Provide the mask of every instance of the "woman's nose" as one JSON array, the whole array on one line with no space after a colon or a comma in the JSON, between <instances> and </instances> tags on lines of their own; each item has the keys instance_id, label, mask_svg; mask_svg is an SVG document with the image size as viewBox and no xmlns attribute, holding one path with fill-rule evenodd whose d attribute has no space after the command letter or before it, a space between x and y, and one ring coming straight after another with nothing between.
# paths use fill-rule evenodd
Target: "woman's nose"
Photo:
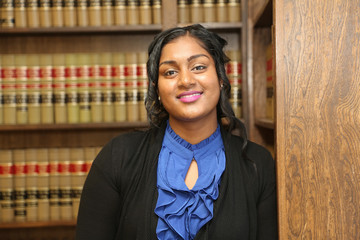
<instances>
[{"instance_id":1,"label":"woman's nose","mask_svg":"<svg viewBox=\"0 0 360 240\"><path fill-rule=\"evenodd\" d=\"M190 71L189 70L185 70L181 72L179 80L179 86L188 87L195 84L195 80Z\"/></svg>"}]
</instances>

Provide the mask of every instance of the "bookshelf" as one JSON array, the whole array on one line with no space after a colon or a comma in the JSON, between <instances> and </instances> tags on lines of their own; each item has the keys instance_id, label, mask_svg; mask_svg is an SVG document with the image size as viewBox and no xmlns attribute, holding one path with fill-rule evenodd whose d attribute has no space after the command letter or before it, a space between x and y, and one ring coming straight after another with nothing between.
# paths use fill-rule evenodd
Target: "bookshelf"
<instances>
[{"instance_id":1,"label":"bookshelf","mask_svg":"<svg viewBox=\"0 0 360 240\"><path fill-rule=\"evenodd\" d=\"M179 23L177 13L177 0L167 0L162 2L162 24L131 25L113 26L87 26L32 28L0 28L0 54L42 54L75 53L128 52L146 51L148 45L155 35L164 29L176 26L183 26L190 23ZM147 128L148 124L142 121L124 122L79 123L73 124L68 123L46 124L26 124L0 125L0 149L53 148L73 148L95 146L101 146L120 133ZM74 229L76 225L76 220L65 220L61 221L45 221L0 223L0 235L8 238L5 239L21 239L28 236L34 239L43 239L40 237L47 237L54 236L58 239L73 239ZM228 50L241 49L244 36L243 30L245 25L240 21L235 22L200 22L206 27L217 32L229 41ZM249 108L247 99L243 99L243 113L245 116ZM245 86L242 96L249 96ZM248 11L243 8L241 12ZM248 125L246 118L244 123ZM248 84L243 80L244 85Z\"/></svg>"}]
</instances>

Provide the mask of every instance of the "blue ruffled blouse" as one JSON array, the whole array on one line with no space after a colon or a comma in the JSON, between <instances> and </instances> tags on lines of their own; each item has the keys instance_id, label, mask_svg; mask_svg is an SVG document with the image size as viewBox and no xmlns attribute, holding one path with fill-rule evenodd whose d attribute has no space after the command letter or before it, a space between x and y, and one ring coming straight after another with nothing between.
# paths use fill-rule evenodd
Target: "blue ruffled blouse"
<instances>
[{"instance_id":1,"label":"blue ruffled blouse","mask_svg":"<svg viewBox=\"0 0 360 240\"><path fill-rule=\"evenodd\" d=\"M208 138L195 145L190 144L179 136L173 131L168 122L158 160L157 178L158 198L155 211L159 218L156 233L159 240L172 239L194 239L199 229L212 219L213 215L213 202L218 198L219 192L219 185L222 173L224 172L226 159L219 125L214 133ZM198 170L198 178L193 188L190 191L185 183L185 178L188 170L193 159L197 160Z\"/></svg>"}]
</instances>

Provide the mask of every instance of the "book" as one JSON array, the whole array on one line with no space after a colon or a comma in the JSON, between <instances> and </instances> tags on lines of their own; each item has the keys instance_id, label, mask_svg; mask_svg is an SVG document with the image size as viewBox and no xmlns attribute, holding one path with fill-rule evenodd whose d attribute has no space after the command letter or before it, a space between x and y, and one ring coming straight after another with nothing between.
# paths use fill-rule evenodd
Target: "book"
<instances>
[{"instance_id":1,"label":"book","mask_svg":"<svg viewBox=\"0 0 360 240\"><path fill-rule=\"evenodd\" d=\"M14 13L15 27L18 28L23 28L27 26L27 22L26 5L26 0L18 0L14 1Z\"/></svg>"},{"instance_id":2,"label":"book","mask_svg":"<svg viewBox=\"0 0 360 240\"><path fill-rule=\"evenodd\" d=\"M13 192L13 183L14 169L12 157L12 150L0 149L0 223L14 222L14 213Z\"/></svg>"},{"instance_id":3,"label":"book","mask_svg":"<svg viewBox=\"0 0 360 240\"><path fill-rule=\"evenodd\" d=\"M127 21L127 1L125 0L114 0L114 24L117 25L126 25Z\"/></svg>"},{"instance_id":4,"label":"book","mask_svg":"<svg viewBox=\"0 0 360 240\"><path fill-rule=\"evenodd\" d=\"M52 62L53 62L52 74L53 78L53 85L54 107L54 115L55 123L66 123L67 121L66 95L65 86L65 55L63 54L53 54Z\"/></svg>"},{"instance_id":5,"label":"book","mask_svg":"<svg viewBox=\"0 0 360 240\"><path fill-rule=\"evenodd\" d=\"M41 123L46 124L50 124L54 123L54 106L53 102L52 69L52 55L50 54L40 54L39 57L39 75L40 79L41 107Z\"/></svg>"},{"instance_id":6,"label":"book","mask_svg":"<svg viewBox=\"0 0 360 240\"><path fill-rule=\"evenodd\" d=\"M86 168L84 154L84 149L82 148L71 148L70 151L70 162L71 184L71 188L72 210L72 215L73 219L77 219L78 208L79 210L80 199L86 175Z\"/></svg>"},{"instance_id":7,"label":"book","mask_svg":"<svg viewBox=\"0 0 360 240\"><path fill-rule=\"evenodd\" d=\"M269 44L266 49L266 117L270 119L274 119L274 87L273 80L274 82L273 67L273 45Z\"/></svg>"},{"instance_id":8,"label":"book","mask_svg":"<svg viewBox=\"0 0 360 240\"><path fill-rule=\"evenodd\" d=\"M204 22L216 22L216 0L204 0L203 3L204 18Z\"/></svg>"},{"instance_id":9,"label":"book","mask_svg":"<svg viewBox=\"0 0 360 240\"><path fill-rule=\"evenodd\" d=\"M16 99L16 123L19 124L24 124L28 123L28 118L27 89L27 55L25 54L15 54L14 57L15 67Z\"/></svg>"},{"instance_id":10,"label":"book","mask_svg":"<svg viewBox=\"0 0 360 240\"><path fill-rule=\"evenodd\" d=\"M97 154L97 147L85 147L84 150L85 172L84 180L83 181L85 182L87 175L89 172L92 165L93 161L95 158Z\"/></svg>"},{"instance_id":11,"label":"book","mask_svg":"<svg viewBox=\"0 0 360 240\"><path fill-rule=\"evenodd\" d=\"M40 108L41 103L40 82L40 74L39 59L39 55L37 54L28 54L27 57L27 87L28 95L27 93L28 100L27 98L28 104L28 123L31 124L40 124L41 122L41 112L40 114L41 106Z\"/></svg>"},{"instance_id":12,"label":"book","mask_svg":"<svg viewBox=\"0 0 360 240\"><path fill-rule=\"evenodd\" d=\"M127 24L130 25L138 25L139 23L139 1L137 0L128 0L127 11Z\"/></svg>"},{"instance_id":13,"label":"book","mask_svg":"<svg viewBox=\"0 0 360 240\"><path fill-rule=\"evenodd\" d=\"M114 14L113 7L114 2L111 0L101 0L101 25L104 26L110 26L114 24Z\"/></svg>"},{"instance_id":14,"label":"book","mask_svg":"<svg viewBox=\"0 0 360 240\"><path fill-rule=\"evenodd\" d=\"M16 99L15 76L15 60L13 54L2 54L1 57L2 66L1 73L1 78L3 82L2 84L3 96L3 124L16 124Z\"/></svg>"},{"instance_id":15,"label":"book","mask_svg":"<svg viewBox=\"0 0 360 240\"><path fill-rule=\"evenodd\" d=\"M63 16L64 26L67 27L73 27L77 25L76 22L76 5L75 0L64 0L63 11Z\"/></svg>"},{"instance_id":16,"label":"book","mask_svg":"<svg viewBox=\"0 0 360 240\"><path fill-rule=\"evenodd\" d=\"M236 117L241 118L242 116L242 72L241 55L241 51L239 50L232 50L226 52L230 60L226 65L226 72L230 82L231 86L231 92L230 99L229 99Z\"/></svg>"},{"instance_id":17,"label":"book","mask_svg":"<svg viewBox=\"0 0 360 240\"><path fill-rule=\"evenodd\" d=\"M66 95L67 117L67 123L79 123L79 111L78 90L78 81L76 71L77 58L75 53L68 53L66 54L65 55L65 77L66 85L65 83L66 91Z\"/></svg>"},{"instance_id":18,"label":"book","mask_svg":"<svg viewBox=\"0 0 360 240\"><path fill-rule=\"evenodd\" d=\"M152 7L151 5L152 11L152 24L161 24L162 22L162 15L161 11L162 7L162 3L161 0L152 0Z\"/></svg>"},{"instance_id":19,"label":"book","mask_svg":"<svg viewBox=\"0 0 360 240\"><path fill-rule=\"evenodd\" d=\"M91 116L90 93L89 70L89 54L85 53L79 53L76 55L77 59L77 64L76 71L78 83L78 89L79 111L79 122L82 123L87 123L91 122Z\"/></svg>"},{"instance_id":20,"label":"book","mask_svg":"<svg viewBox=\"0 0 360 240\"><path fill-rule=\"evenodd\" d=\"M203 5L201 0L190 0L189 5L190 3L190 21L193 23L197 23L202 22L204 21L203 10Z\"/></svg>"},{"instance_id":21,"label":"book","mask_svg":"<svg viewBox=\"0 0 360 240\"><path fill-rule=\"evenodd\" d=\"M64 25L63 7L63 0L51 0L52 2L51 12L52 20L52 26L55 27L63 27Z\"/></svg>"},{"instance_id":22,"label":"book","mask_svg":"<svg viewBox=\"0 0 360 240\"><path fill-rule=\"evenodd\" d=\"M31 28L36 28L40 26L39 10L38 7L39 7L38 2L39 4L38 0L26 0L26 8L27 22L27 26Z\"/></svg>"},{"instance_id":23,"label":"book","mask_svg":"<svg viewBox=\"0 0 360 240\"><path fill-rule=\"evenodd\" d=\"M115 121L118 122L122 122L126 121L126 98L125 77L125 55L126 54L117 52L118 53L113 53L113 63L112 67L113 85L114 99Z\"/></svg>"},{"instance_id":24,"label":"book","mask_svg":"<svg viewBox=\"0 0 360 240\"><path fill-rule=\"evenodd\" d=\"M89 22L89 26L101 26L101 0L89 0L88 3L88 10Z\"/></svg>"},{"instance_id":25,"label":"book","mask_svg":"<svg viewBox=\"0 0 360 240\"><path fill-rule=\"evenodd\" d=\"M25 222L26 220L26 186L25 163L25 150L23 149L14 149L13 152L14 175L14 182L13 180L14 188L14 218L15 222Z\"/></svg>"},{"instance_id":26,"label":"book","mask_svg":"<svg viewBox=\"0 0 360 240\"><path fill-rule=\"evenodd\" d=\"M112 86L112 55L113 54L104 52L100 54L100 78L101 80L102 98L103 122L114 122L114 100Z\"/></svg>"},{"instance_id":27,"label":"book","mask_svg":"<svg viewBox=\"0 0 360 240\"><path fill-rule=\"evenodd\" d=\"M51 9L51 1L49 0L39 0L39 21L40 27L50 27L52 26Z\"/></svg>"},{"instance_id":28,"label":"book","mask_svg":"<svg viewBox=\"0 0 360 240\"><path fill-rule=\"evenodd\" d=\"M88 1L86 0L77 0L76 3L76 8L77 14L76 12L77 20L77 25L83 27L87 26L89 25L88 14Z\"/></svg>"},{"instance_id":29,"label":"book","mask_svg":"<svg viewBox=\"0 0 360 240\"><path fill-rule=\"evenodd\" d=\"M100 75L99 56L99 54L95 53L90 53L89 57L90 61L89 74L89 79L90 83L89 88L90 93L91 117L91 121L94 122L99 123L97 122L102 122L103 118L102 107L102 91Z\"/></svg>"},{"instance_id":30,"label":"book","mask_svg":"<svg viewBox=\"0 0 360 240\"><path fill-rule=\"evenodd\" d=\"M228 15L227 10L227 5L226 0L217 0L216 7L216 21L219 22L226 22L228 21L227 16Z\"/></svg>"},{"instance_id":31,"label":"book","mask_svg":"<svg viewBox=\"0 0 360 240\"><path fill-rule=\"evenodd\" d=\"M0 21L2 29L3 28L13 28L15 25L14 6L14 1L12 0L2 0L1 3L2 3L0 7L1 7L0 11L1 21Z\"/></svg>"},{"instance_id":32,"label":"book","mask_svg":"<svg viewBox=\"0 0 360 240\"><path fill-rule=\"evenodd\" d=\"M178 22L183 24L184 23L189 23L190 21L190 14L189 1L187 0L178 0L177 3L178 21Z\"/></svg>"},{"instance_id":33,"label":"book","mask_svg":"<svg viewBox=\"0 0 360 240\"><path fill-rule=\"evenodd\" d=\"M227 7L228 17L228 21L231 22L241 22L241 1L239 0L228 0Z\"/></svg>"},{"instance_id":34,"label":"book","mask_svg":"<svg viewBox=\"0 0 360 240\"><path fill-rule=\"evenodd\" d=\"M148 56L146 51L142 51L137 53L137 78L138 98L139 117L139 121L146 122L147 120L147 112L145 106L145 100L147 96L148 81L146 64Z\"/></svg>"},{"instance_id":35,"label":"book","mask_svg":"<svg viewBox=\"0 0 360 240\"><path fill-rule=\"evenodd\" d=\"M138 101L139 95L137 83L137 57L136 52L128 52L126 53L125 54L125 60L126 64L125 69L125 75L126 81L125 85L126 89L126 99L127 121L132 122L139 121L139 112Z\"/></svg>"},{"instance_id":36,"label":"book","mask_svg":"<svg viewBox=\"0 0 360 240\"><path fill-rule=\"evenodd\" d=\"M139 10L139 14L140 20L139 18L139 23L143 25L148 25L152 23L152 10L151 1L149 0L141 0L140 3Z\"/></svg>"},{"instance_id":37,"label":"book","mask_svg":"<svg viewBox=\"0 0 360 240\"><path fill-rule=\"evenodd\" d=\"M36 149L37 153L37 167L38 171L37 188L38 192L37 196L38 204L38 211L37 213L38 219L36 220L41 221L49 221L50 219L50 213L49 190L49 171L50 173L49 162L48 149L46 148L38 148L40 149Z\"/></svg>"},{"instance_id":38,"label":"book","mask_svg":"<svg viewBox=\"0 0 360 240\"><path fill-rule=\"evenodd\" d=\"M60 220L60 187L59 166L59 149L57 148L50 148L49 150L48 148L49 170L49 214L50 220L55 221Z\"/></svg>"},{"instance_id":39,"label":"book","mask_svg":"<svg viewBox=\"0 0 360 240\"><path fill-rule=\"evenodd\" d=\"M26 206L26 221L37 221L38 206L37 191L37 185L38 175L37 170L38 172L37 165L37 154L36 149L32 148L27 148L29 149L25 149L25 175L26 183L25 181L26 195L26 200L25 198Z\"/></svg>"},{"instance_id":40,"label":"book","mask_svg":"<svg viewBox=\"0 0 360 240\"><path fill-rule=\"evenodd\" d=\"M71 195L71 184L70 161L70 149L68 148L59 148L58 152L59 156L58 161L59 159L59 166L58 170L59 172L59 176L60 204L60 219L63 220L69 220L73 219L73 211Z\"/></svg>"}]
</instances>

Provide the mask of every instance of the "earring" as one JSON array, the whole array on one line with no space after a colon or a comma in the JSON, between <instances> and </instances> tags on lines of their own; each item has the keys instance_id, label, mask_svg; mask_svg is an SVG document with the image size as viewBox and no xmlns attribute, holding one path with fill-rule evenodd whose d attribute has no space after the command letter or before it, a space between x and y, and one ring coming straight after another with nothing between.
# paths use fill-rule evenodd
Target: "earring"
<instances>
[{"instance_id":1,"label":"earring","mask_svg":"<svg viewBox=\"0 0 360 240\"><path fill-rule=\"evenodd\" d=\"M221 90L223 88L223 84L221 84L220 88L221 86Z\"/></svg>"}]
</instances>

